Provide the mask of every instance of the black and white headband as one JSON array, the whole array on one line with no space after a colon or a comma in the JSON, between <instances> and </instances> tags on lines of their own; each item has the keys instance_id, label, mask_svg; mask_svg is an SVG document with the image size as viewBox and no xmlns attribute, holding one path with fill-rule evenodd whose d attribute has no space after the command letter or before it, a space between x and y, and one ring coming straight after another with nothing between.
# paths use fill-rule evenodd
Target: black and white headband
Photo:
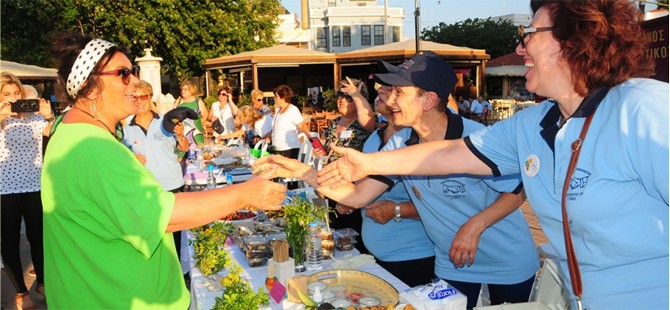
<instances>
[{"instance_id":1,"label":"black and white headband","mask_svg":"<svg viewBox=\"0 0 670 310\"><path fill-rule=\"evenodd\" d=\"M90 75L92 70L108 49L116 45L101 39L93 39L88 42L75 61L68 77L66 86L68 94L75 99L83 84Z\"/></svg>"}]
</instances>

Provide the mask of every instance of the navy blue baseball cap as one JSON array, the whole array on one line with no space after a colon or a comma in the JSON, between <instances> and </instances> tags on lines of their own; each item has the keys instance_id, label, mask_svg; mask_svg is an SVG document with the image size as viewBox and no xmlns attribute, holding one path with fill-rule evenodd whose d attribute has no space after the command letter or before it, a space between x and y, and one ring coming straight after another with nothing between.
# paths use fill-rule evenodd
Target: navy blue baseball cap
<instances>
[{"instance_id":1,"label":"navy blue baseball cap","mask_svg":"<svg viewBox=\"0 0 670 310\"><path fill-rule=\"evenodd\" d=\"M434 53L430 51L421 51L408 60L398 66L394 66L383 61L383 65L387 69L388 73L380 73L374 75L376 81L384 85L399 86L415 86L427 91L431 91L436 93L440 99L447 99L457 82L457 78L455 72L450 64Z\"/></svg>"}]
</instances>

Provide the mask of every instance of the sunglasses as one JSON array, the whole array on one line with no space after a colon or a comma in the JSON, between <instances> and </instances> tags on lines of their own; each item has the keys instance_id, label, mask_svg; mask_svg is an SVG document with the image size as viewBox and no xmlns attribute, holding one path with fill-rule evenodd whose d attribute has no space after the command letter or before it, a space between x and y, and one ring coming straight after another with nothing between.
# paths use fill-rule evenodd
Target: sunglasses
<instances>
[{"instance_id":1,"label":"sunglasses","mask_svg":"<svg viewBox=\"0 0 670 310\"><path fill-rule=\"evenodd\" d=\"M222 96L228 96L228 94L223 92L218 93L219 97L220 96L224 95Z\"/></svg>"},{"instance_id":2,"label":"sunglasses","mask_svg":"<svg viewBox=\"0 0 670 310\"><path fill-rule=\"evenodd\" d=\"M99 72L95 75L104 75L121 76L122 78L122 82L126 85L128 85L130 81L130 77L131 75L137 77L135 78L139 78L140 71L140 67L136 65L137 66L132 66L132 68L131 69L127 68L122 68L114 70L108 71Z\"/></svg>"},{"instance_id":3,"label":"sunglasses","mask_svg":"<svg viewBox=\"0 0 670 310\"><path fill-rule=\"evenodd\" d=\"M262 102L263 100L263 98L259 98L255 100L258 102Z\"/></svg>"},{"instance_id":4,"label":"sunglasses","mask_svg":"<svg viewBox=\"0 0 670 310\"><path fill-rule=\"evenodd\" d=\"M147 100L151 98L151 95L147 94L143 94L145 95L136 95L135 97L142 101Z\"/></svg>"},{"instance_id":5,"label":"sunglasses","mask_svg":"<svg viewBox=\"0 0 670 310\"><path fill-rule=\"evenodd\" d=\"M527 37L533 33L553 30L556 27L533 27L531 26L525 27L523 25L519 26L517 35L520 42L523 48L527 47L525 41L526 37Z\"/></svg>"}]
</instances>

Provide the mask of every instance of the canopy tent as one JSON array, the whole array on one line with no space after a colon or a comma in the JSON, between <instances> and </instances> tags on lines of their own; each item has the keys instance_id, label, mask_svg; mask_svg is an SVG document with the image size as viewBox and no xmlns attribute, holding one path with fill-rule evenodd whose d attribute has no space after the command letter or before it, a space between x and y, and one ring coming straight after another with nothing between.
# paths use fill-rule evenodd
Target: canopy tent
<instances>
[{"instance_id":1,"label":"canopy tent","mask_svg":"<svg viewBox=\"0 0 670 310\"><path fill-rule=\"evenodd\" d=\"M488 63L486 74L487 78L487 94L493 98L512 98L520 100L526 100L532 97L525 88L525 75L528 69L524 64L523 56L517 54L513 52L491 60Z\"/></svg>"},{"instance_id":2,"label":"canopy tent","mask_svg":"<svg viewBox=\"0 0 670 310\"><path fill-rule=\"evenodd\" d=\"M415 39L410 39L404 41L396 42L337 54L338 63L348 63L375 60L403 60L411 58L416 52L416 43ZM421 40L420 45L421 50L429 50L441 56L447 61L464 60L471 60L480 61L490 59L490 55L486 54L485 50L475 49L447 44Z\"/></svg>"},{"instance_id":3,"label":"canopy tent","mask_svg":"<svg viewBox=\"0 0 670 310\"><path fill-rule=\"evenodd\" d=\"M334 54L306 49L281 44L270 47L206 60L203 66L207 73L206 77L208 82L212 79L212 70L221 70L227 73L239 73L240 83L242 87L250 76L250 87L255 89L262 88L275 87L280 84L302 84L291 87L302 88L308 87L307 81L316 79L323 80L328 80L328 84L335 83L337 77L333 75L336 57ZM281 74L277 72L276 68L285 68L284 72L288 77L281 78ZM262 85L259 86L259 69L263 69Z\"/></svg>"},{"instance_id":4,"label":"canopy tent","mask_svg":"<svg viewBox=\"0 0 670 310\"><path fill-rule=\"evenodd\" d=\"M28 65L4 60L0 60L0 71L7 71L15 75L22 80L46 80L53 79L53 80L58 79L57 70L52 68L45 68L33 65Z\"/></svg>"},{"instance_id":5,"label":"canopy tent","mask_svg":"<svg viewBox=\"0 0 670 310\"><path fill-rule=\"evenodd\" d=\"M474 96L483 93L484 77L484 73L486 70L486 62L490 57L485 50L420 40L420 50L429 50L435 53L451 64L455 70L459 79L456 90L458 94L466 96ZM415 39L402 41L337 54L338 70L341 76L365 76L376 71L376 63L380 60L384 60L396 64L400 63L412 57L416 52L416 43ZM464 72L469 72L475 81L476 86L470 87L464 81Z\"/></svg>"},{"instance_id":6,"label":"canopy tent","mask_svg":"<svg viewBox=\"0 0 670 310\"><path fill-rule=\"evenodd\" d=\"M516 54L516 52L513 52L494 59L490 60L487 65L488 68L486 74L488 76L501 76L518 77L522 77L526 74L527 69L524 64L523 56Z\"/></svg>"}]
</instances>

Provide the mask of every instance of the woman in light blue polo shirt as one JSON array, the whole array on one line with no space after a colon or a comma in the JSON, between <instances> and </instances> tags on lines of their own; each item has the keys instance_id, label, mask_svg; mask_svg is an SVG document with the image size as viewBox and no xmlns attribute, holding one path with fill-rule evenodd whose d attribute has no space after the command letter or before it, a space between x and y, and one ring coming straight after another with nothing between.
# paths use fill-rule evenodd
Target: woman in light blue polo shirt
<instances>
[{"instance_id":1,"label":"woman in light blue polo shirt","mask_svg":"<svg viewBox=\"0 0 670 310\"><path fill-rule=\"evenodd\" d=\"M646 57L644 34L636 21L638 12L630 1L530 1L534 14L530 27L520 29L520 43L516 52L523 56L526 67L526 89L539 95L552 98L460 140L428 143L391 152L363 154L348 149L334 148L345 157L323 169L318 180L325 186L359 179L369 174L424 175L468 173L486 175L506 175L520 173L531 205L560 261L560 269L566 288L572 293L562 229L561 204L563 185L571 153L571 145L579 135L587 116L593 115L592 122L581 145L581 153L567 192L567 211L572 240L583 283L582 305L587 309L668 309L668 200L668 141L668 84L647 78L653 70L651 60ZM578 305L572 297L573 309Z\"/></svg>"},{"instance_id":2,"label":"woman in light blue polo shirt","mask_svg":"<svg viewBox=\"0 0 670 310\"><path fill-rule=\"evenodd\" d=\"M135 155L138 160L148 169L165 191L177 193L182 191L184 186L184 179L177 154L177 149L185 153L189 148L188 140L183 136L184 124L176 125L173 133L167 132L163 129L162 123L163 117L154 111L155 107L152 101L153 94L152 85L141 79L134 95L137 99L137 113L129 119L129 123L123 128L124 134L123 142ZM181 231L173 232L178 257L180 257Z\"/></svg>"}]
</instances>

